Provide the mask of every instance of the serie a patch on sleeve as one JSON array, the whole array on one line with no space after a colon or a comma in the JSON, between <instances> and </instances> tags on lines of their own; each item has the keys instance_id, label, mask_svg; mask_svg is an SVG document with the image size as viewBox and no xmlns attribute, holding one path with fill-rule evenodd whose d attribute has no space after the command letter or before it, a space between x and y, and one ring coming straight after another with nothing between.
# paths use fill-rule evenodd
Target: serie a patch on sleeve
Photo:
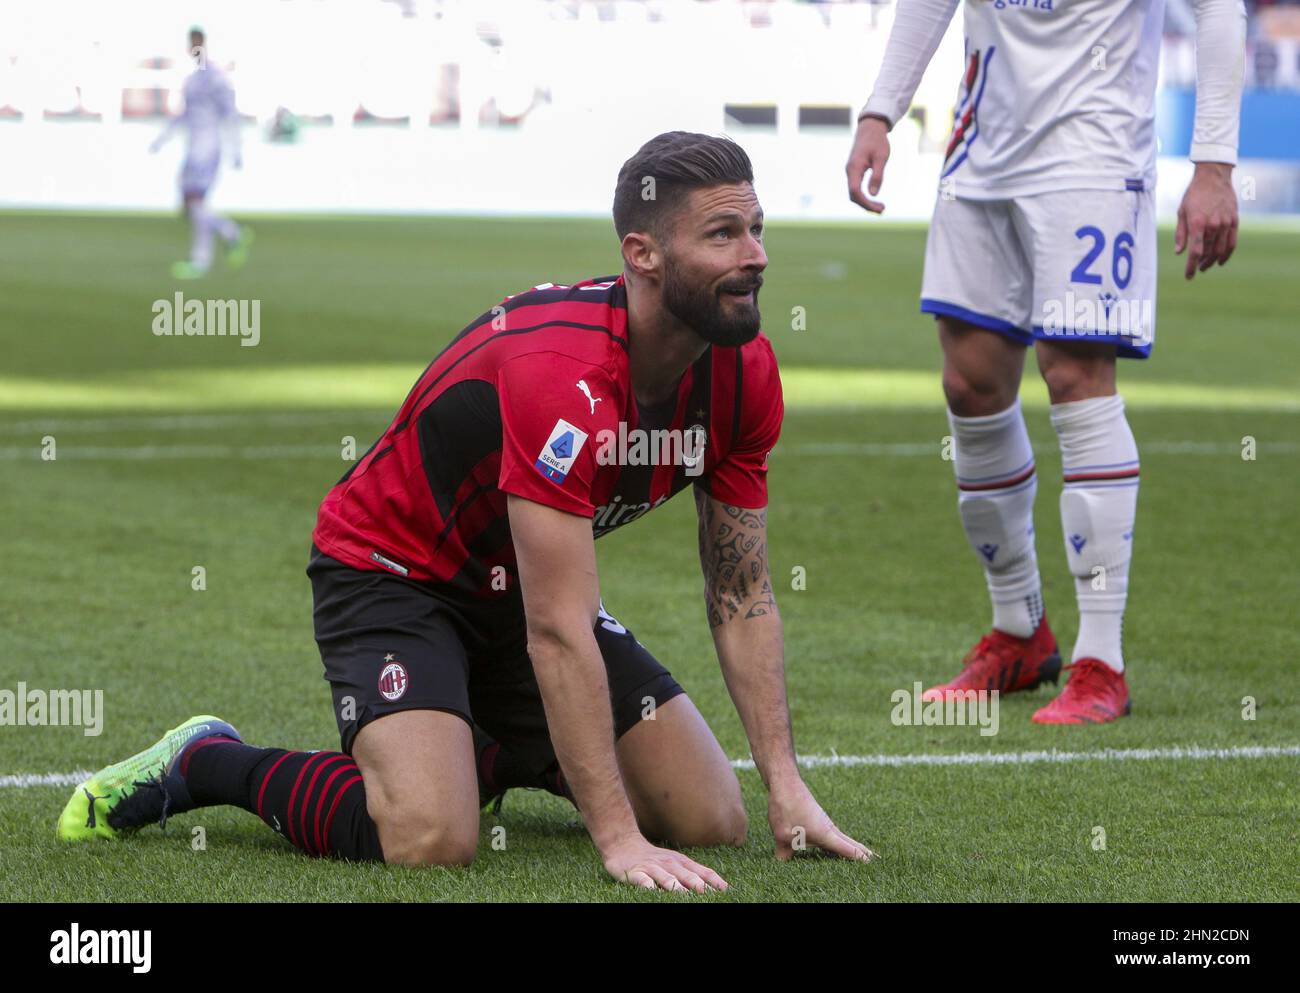
<instances>
[{"instance_id":1,"label":"serie a patch on sleeve","mask_svg":"<svg viewBox=\"0 0 1300 993\"><path fill-rule=\"evenodd\" d=\"M557 485L563 484L587 438L588 434L563 419L558 419L535 462L535 468L547 478Z\"/></svg>"}]
</instances>

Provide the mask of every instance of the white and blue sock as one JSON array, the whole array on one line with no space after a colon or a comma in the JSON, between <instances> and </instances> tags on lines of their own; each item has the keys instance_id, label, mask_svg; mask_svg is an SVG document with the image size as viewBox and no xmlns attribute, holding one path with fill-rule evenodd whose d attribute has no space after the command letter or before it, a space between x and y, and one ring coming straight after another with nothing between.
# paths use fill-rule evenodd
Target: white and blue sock
<instances>
[{"instance_id":1,"label":"white and blue sock","mask_svg":"<svg viewBox=\"0 0 1300 993\"><path fill-rule=\"evenodd\" d=\"M1018 399L1009 409L993 415L978 417L960 417L949 411L949 420L955 443L955 470L959 491L959 511L969 541L983 565L993 608L993 627L1011 636L1026 638L1033 634L1043 616L1041 585L1036 559L1032 514L1037 485L1034 457Z\"/></svg>"},{"instance_id":2,"label":"white and blue sock","mask_svg":"<svg viewBox=\"0 0 1300 993\"><path fill-rule=\"evenodd\" d=\"M1060 442L1064 485L1060 503L1067 558L1074 578L1081 622L1071 661L1094 657L1123 673L1122 633L1139 479L1139 460L1135 441L1125 416L1122 397L1115 395L1053 405L1050 416Z\"/></svg>"}]
</instances>

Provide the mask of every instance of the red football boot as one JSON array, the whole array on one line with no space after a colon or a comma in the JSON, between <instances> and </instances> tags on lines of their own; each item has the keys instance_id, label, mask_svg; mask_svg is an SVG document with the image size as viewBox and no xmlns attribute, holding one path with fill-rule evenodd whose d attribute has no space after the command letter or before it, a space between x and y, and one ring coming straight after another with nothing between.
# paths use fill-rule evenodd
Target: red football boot
<instances>
[{"instance_id":1,"label":"red football boot","mask_svg":"<svg viewBox=\"0 0 1300 993\"><path fill-rule=\"evenodd\" d=\"M970 690L997 691L1004 694L1034 688L1046 680L1056 684L1061 667L1061 660L1055 639L1044 616L1030 638L1018 638L995 629L981 639L963 660L963 669L955 679L948 683L928 689L922 695L923 702L943 698L950 693Z\"/></svg>"},{"instance_id":2,"label":"red football boot","mask_svg":"<svg viewBox=\"0 0 1300 993\"><path fill-rule=\"evenodd\" d=\"M1084 658L1066 667L1071 671L1066 685L1058 697L1033 714L1032 721L1039 724L1068 724L1107 723L1132 712L1129 693L1124 674L1093 658Z\"/></svg>"}]
</instances>

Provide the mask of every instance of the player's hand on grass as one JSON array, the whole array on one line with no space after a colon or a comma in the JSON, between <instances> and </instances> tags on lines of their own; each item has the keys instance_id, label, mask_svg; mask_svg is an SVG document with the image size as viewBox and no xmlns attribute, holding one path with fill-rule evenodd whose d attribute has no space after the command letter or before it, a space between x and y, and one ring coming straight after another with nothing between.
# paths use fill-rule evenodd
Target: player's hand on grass
<instances>
[{"instance_id":1,"label":"player's hand on grass","mask_svg":"<svg viewBox=\"0 0 1300 993\"><path fill-rule=\"evenodd\" d=\"M880 190L885 166L890 154L888 134L889 126L883 119L876 117L864 117L859 122L846 168L849 196L852 201L870 212L880 214L884 209L884 203L869 198L876 196ZM867 188L870 197L863 192L862 185L866 172L871 172Z\"/></svg>"},{"instance_id":2,"label":"player's hand on grass","mask_svg":"<svg viewBox=\"0 0 1300 993\"><path fill-rule=\"evenodd\" d=\"M1223 266L1232 255L1237 243L1238 217L1237 197L1231 181L1232 167L1226 163L1196 163L1194 175L1178 210L1175 240L1175 255L1188 251L1185 278L1192 279L1197 271L1205 271L1216 263Z\"/></svg>"},{"instance_id":3,"label":"player's hand on grass","mask_svg":"<svg viewBox=\"0 0 1300 993\"><path fill-rule=\"evenodd\" d=\"M702 894L710 889L727 890L728 884L715 871L694 861L675 851L656 847L639 834L613 845L602 853L605 868L616 880L649 889L660 889L672 891L688 890Z\"/></svg>"},{"instance_id":4,"label":"player's hand on grass","mask_svg":"<svg viewBox=\"0 0 1300 993\"><path fill-rule=\"evenodd\" d=\"M775 839L777 858L783 861L791 860L796 851L814 847L847 859L869 861L875 857L873 852L841 831L819 805L805 784L800 781L792 786L782 789L774 789L769 795L769 821Z\"/></svg>"}]
</instances>

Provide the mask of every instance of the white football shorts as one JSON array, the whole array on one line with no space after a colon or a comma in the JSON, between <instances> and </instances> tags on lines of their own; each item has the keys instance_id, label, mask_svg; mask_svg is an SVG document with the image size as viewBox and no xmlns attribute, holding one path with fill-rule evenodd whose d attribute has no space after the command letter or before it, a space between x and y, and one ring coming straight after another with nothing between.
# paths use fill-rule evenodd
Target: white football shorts
<instances>
[{"instance_id":1,"label":"white football shorts","mask_svg":"<svg viewBox=\"0 0 1300 993\"><path fill-rule=\"evenodd\" d=\"M1005 335L1026 345L1036 340L1084 340L1115 344L1120 357L1148 358L1154 341L1157 244L1153 192L1130 180L1126 191L1068 190L990 201L938 197L927 239L921 303L922 312L954 317Z\"/></svg>"},{"instance_id":2,"label":"white football shorts","mask_svg":"<svg viewBox=\"0 0 1300 993\"><path fill-rule=\"evenodd\" d=\"M219 170L220 154L198 158L186 157L183 163L179 180L179 185L183 195L206 195L216 179Z\"/></svg>"}]
</instances>

